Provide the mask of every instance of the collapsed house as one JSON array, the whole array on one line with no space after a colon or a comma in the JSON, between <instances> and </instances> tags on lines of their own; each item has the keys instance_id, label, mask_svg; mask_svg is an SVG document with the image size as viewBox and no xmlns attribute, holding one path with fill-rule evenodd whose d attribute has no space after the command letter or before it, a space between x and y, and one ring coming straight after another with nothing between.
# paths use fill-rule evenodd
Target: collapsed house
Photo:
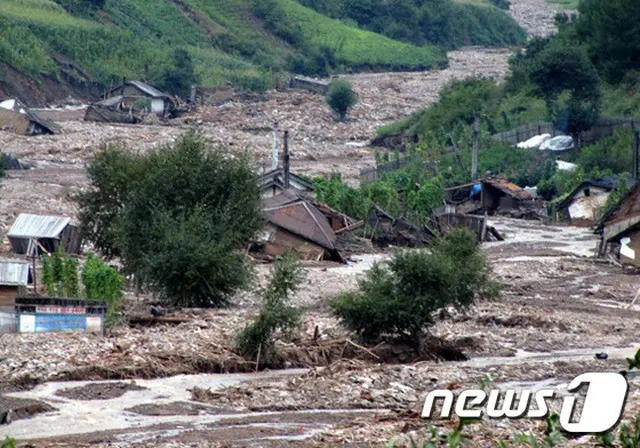
<instances>
[{"instance_id":1,"label":"collapsed house","mask_svg":"<svg viewBox=\"0 0 640 448\"><path fill-rule=\"evenodd\" d=\"M611 249L617 250L619 256L620 262L634 265L640 267L640 184L636 184L636 186L609 212L602 218L596 228L596 232L601 233L601 241L598 253L601 256L611 251Z\"/></svg>"},{"instance_id":2,"label":"collapsed house","mask_svg":"<svg viewBox=\"0 0 640 448\"><path fill-rule=\"evenodd\" d=\"M437 234L426 226L421 228L415 225L403 217L396 217L387 212L377 205L373 204L370 209L367 218L367 229L370 230L371 239L378 245L382 247L392 246L409 247L420 247L429 243Z\"/></svg>"},{"instance_id":3,"label":"collapsed house","mask_svg":"<svg viewBox=\"0 0 640 448\"><path fill-rule=\"evenodd\" d=\"M30 265L28 263L13 261L0 261L0 310L4 309L8 311L12 311L15 305L14 299L20 295L25 295L27 286L32 283L32 277Z\"/></svg>"},{"instance_id":4,"label":"collapsed house","mask_svg":"<svg viewBox=\"0 0 640 448\"><path fill-rule=\"evenodd\" d=\"M503 178L487 178L471 183L452 187L445 189L445 200L447 204L456 206L459 212L464 213L476 213L481 211L485 211L491 215L502 213L506 213L521 212L525 210L530 210L535 203L535 199L532 193L527 191Z\"/></svg>"},{"instance_id":5,"label":"collapsed house","mask_svg":"<svg viewBox=\"0 0 640 448\"><path fill-rule=\"evenodd\" d=\"M564 221L579 226L591 226L595 224L605 208L607 200L611 192L618 188L618 176L606 176L608 177L587 180L583 182L578 186L564 199L556 205L555 219L558 221Z\"/></svg>"},{"instance_id":6,"label":"collapsed house","mask_svg":"<svg viewBox=\"0 0 640 448\"><path fill-rule=\"evenodd\" d=\"M258 258L268 258L283 254L289 251L296 251L303 260L322 260L345 261L336 246L339 234L358 228L362 223L356 222L347 216L298 192L291 190L287 190L278 195L263 199L262 217L266 221L266 226L251 249L252 254Z\"/></svg>"},{"instance_id":7,"label":"collapsed house","mask_svg":"<svg viewBox=\"0 0 640 448\"><path fill-rule=\"evenodd\" d=\"M478 242L504 241L503 237L494 226L489 226L487 216L474 215L459 213L455 206L446 205L433 211L433 226L440 234L445 235L455 228L467 228L476 234Z\"/></svg>"},{"instance_id":8,"label":"collapsed house","mask_svg":"<svg viewBox=\"0 0 640 448\"><path fill-rule=\"evenodd\" d=\"M54 123L43 119L17 99L10 99L0 102L0 129L22 135L57 134L60 132L60 127Z\"/></svg>"},{"instance_id":9,"label":"collapsed house","mask_svg":"<svg viewBox=\"0 0 640 448\"><path fill-rule=\"evenodd\" d=\"M152 113L161 118L171 115L177 107L176 101L171 95L167 94L144 82L143 81L125 81L119 86L109 91L106 99L94 103L88 107L85 113L85 121L107 122L136 123L140 121L142 116L148 113Z\"/></svg>"},{"instance_id":10,"label":"collapsed house","mask_svg":"<svg viewBox=\"0 0 640 448\"><path fill-rule=\"evenodd\" d=\"M7 234L8 239L15 254L25 254L29 255L55 252L59 246L68 254L76 254L80 252L81 246L81 241L78 228L71 224L71 218L67 217L27 214L24 213L19 215Z\"/></svg>"}]
</instances>

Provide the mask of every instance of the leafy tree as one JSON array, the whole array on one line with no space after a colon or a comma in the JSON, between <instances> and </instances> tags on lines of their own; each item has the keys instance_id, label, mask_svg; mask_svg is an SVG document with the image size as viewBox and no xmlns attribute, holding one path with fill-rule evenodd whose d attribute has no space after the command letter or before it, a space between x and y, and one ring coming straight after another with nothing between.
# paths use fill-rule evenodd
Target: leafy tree
<instances>
[{"instance_id":1,"label":"leafy tree","mask_svg":"<svg viewBox=\"0 0 640 448\"><path fill-rule=\"evenodd\" d=\"M259 216L260 200L256 178L245 155L231 157L221 149L212 149L199 134L191 132L182 136L173 144L144 156L138 156L131 171L136 173L136 180L129 182L120 179L117 169L132 159L118 150L115 154L101 155L96 159L97 169L90 165L89 172L98 172L99 176L90 176L91 186L80 201L82 226L90 242L105 244L112 252L120 255L127 273L135 274L141 286L146 285L172 303L187 306L218 306L226 303L230 294L243 284L249 276L247 265L236 251L245 247L262 224ZM98 219L93 218L91 212L96 209L102 214Z\"/></svg>"},{"instance_id":2,"label":"leafy tree","mask_svg":"<svg viewBox=\"0 0 640 448\"><path fill-rule=\"evenodd\" d=\"M143 158L130 152L123 145L117 144L103 148L87 167L87 171L90 187L76 196L76 200L79 206L79 219L81 223L81 232L86 240L91 241L97 250L108 259L120 255L117 239L118 226L116 222L119 215L124 206L128 194L133 190L135 181L142 177L144 172Z\"/></svg>"},{"instance_id":3,"label":"leafy tree","mask_svg":"<svg viewBox=\"0 0 640 448\"><path fill-rule=\"evenodd\" d=\"M291 295L295 293L304 279L305 275L295 253L289 252L276 261L269 284L263 292L263 300L260 313L257 318L237 335L236 342L238 352L248 359L256 359L259 352L262 361L266 364L273 362L277 355L274 348L273 333L279 329L286 331L293 329L298 323L301 315L300 311L290 305Z\"/></svg>"},{"instance_id":4,"label":"leafy tree","mask_svg":"<svg viewBox=\"0 0 640 448\"><path fill-rule=\"evenodd\" d=\"M610 81L617 82L630 70L640 68L640 26L640 4L635 0L610 0L606 1L592 0L583 0L579 6L579 15L575 21L576 37L578 41L585 44L593 61L602 71Z\"/></svg>"},{"instance_id":5,"label":"leafy tree","mask_svg":"<svg viewBox=\"0 0 640 448\"><path fill-rule=\"evenodd\" d=\"M566 131L572 134L590 128L599 116L601 105L601 94L599 88L599 77L596 69L583 48L552 42L538 53L532 64L529 74L530 78L536 86L538 92L546 101L550 112L555 122L564 126Z\"/></svg>"},{"instance_id":6,"label":"leafy tree","mask_svg":"<svg viewBox=\"0 0 640 448\"><path fill-rule=\"evenodd\" d=\"M347 328L357 333L367 341L375 341L385 334L407 338L419 348L425 331L434 321L434 312L451 305L465 310L476 297L489 297L497 295L497 286L489 279L487 259L478 247L476 235L467 229L454 229L451 233L435 242L430 250L416 250L395 252L387 264L376 263L359 285L359 289L342 295L331 303L331 308Z\"/></svg>"},{"instance_id":7,"label":"leafy tree","mask_svg":"<svg viewBox=\"0 0 640 448\"><path fill-rule=\"evenodd\" d=\"M188 97L192 86L198 82L198 78L195 72L193 61L188 51L182 48L175 48L171 56L170 65L164 69L157 79L157 84L160 89L177 96Z\"/></svg>"},{"instance_id":8,"label":"leafy tree","mask_svg":"<svg viewBox=\"0 0 640 448\"><path fill-rule=\"evenodd\" d=\"M342 80L337 80L332 82L326 96L326 102L337 115L340 120L344 120L352 107L356 105L358 99L357 95L353 90L351 85L348 81Z\"/></svg>"}]
</instances>

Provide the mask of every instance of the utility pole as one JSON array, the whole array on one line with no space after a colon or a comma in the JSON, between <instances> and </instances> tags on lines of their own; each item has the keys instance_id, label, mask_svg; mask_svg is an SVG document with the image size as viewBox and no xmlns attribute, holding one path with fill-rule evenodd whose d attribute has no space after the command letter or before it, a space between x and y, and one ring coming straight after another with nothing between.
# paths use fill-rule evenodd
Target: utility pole
<instances>
[{"instance_id":1,"label":"utility pole","mask_svg":"<svg viewBox=\"0 0 640 448\"><path fill-rule=\"evenodd\" d=\"M284 159L283 163L284 173L284 186L285 190L289 188L290 184L290 159L288 143L288 138L289 132L287 129L284 133L284 151L283 157Z\"/></svg>"},{"instance_id":2,"label":"utility pole","mask_svg":"<svg viewBox=\"0 0 640 448\"><path fill-rule=\"evenodd\" d=\"M272 170L276 170L278 167L278 123L276 120L274 123L273 148L272 159Z\"/></svg>"},{"instance_id":3,"label":"utility pole","mask_svg":"<svg viewBox=\"0 0 640 448\"><path fill-rule=\"evenodd\" d=\"M471 174L472 176L472 180L476 180L478 177L478 153L480 117L476 115L474 119L473 130L473 143L472 166L472 170Z\"/></svg>"},{"instance_id":4,"label":"utility pole","mask_svg":"<svg viewBox=\"0 0 640 448\"><path fill-rule=\"evenodd\" d=\"M640 154L640 131L635 131L634 136L634 142L633 165L633 170L632 175L634 180L638 180L639 173L640 157L639 152Z\"/></svg>"}]
</instances>

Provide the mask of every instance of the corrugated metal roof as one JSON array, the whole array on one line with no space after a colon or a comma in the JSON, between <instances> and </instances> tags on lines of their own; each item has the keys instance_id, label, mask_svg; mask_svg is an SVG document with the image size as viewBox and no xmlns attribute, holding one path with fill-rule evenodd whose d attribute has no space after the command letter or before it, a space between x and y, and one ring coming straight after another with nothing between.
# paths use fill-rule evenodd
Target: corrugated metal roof
<instances>
[{"instance_id":1,"label":"corrugated metal roof","mask_svg":"<svg viewBox=\"0 0 640 448\"><path fill-rule=\"evenodd\" d=\"M169 95L144 82L140 81L127 81L127 84L133 85L133 86L153 97L170 97Z\"/></svg>"},{"instance_id":2,"label":"corrugated metal roof","mask_svg":"<svg viewBox=\"0 0 640 448\"><path fill-rule=\"evenodd\" d=\"M20 214L12 226L7 235L10 237L23 238L58 238L61 233L69 224L71 220L69 217L50 216L44 215Z\"/></svg>"},{"instance_id":3,"label":"corrugated metal roof","mask_svg":"<svg viewBox=\"0 0 640 448\"><path fill-rule=\"evenodd\" d=\"M327 219L316 207L302 200L296 202L288 203L271 208L265 207L262 213L265 219L275 225L328 249L334 249L334 245L336 236Z\"/></svg>"},{"instance_id":4,"label":"corrugated metal roof","mask_svg":"<svg viewBox=\"0 0 640 448\"><path fill-rule=\"evenodd\" d=\"M487 179L485 182L494 187L510 195L522 200L533 200L533 195L527 191L526 191L517 185L512 183L505 179L497 178L493 179Z\"/></svg>"},{"instance_id":5,"label":"corrugated metal roof","mask_svg":"<svg viewBox=\"0 0 640 448\"><path fill-rule=\"evenodd\" d=\"M30 270L30 265L27 263L0 261L0 285L7 286L25 286L29 284Z\"/></svg>"}]
</instances>

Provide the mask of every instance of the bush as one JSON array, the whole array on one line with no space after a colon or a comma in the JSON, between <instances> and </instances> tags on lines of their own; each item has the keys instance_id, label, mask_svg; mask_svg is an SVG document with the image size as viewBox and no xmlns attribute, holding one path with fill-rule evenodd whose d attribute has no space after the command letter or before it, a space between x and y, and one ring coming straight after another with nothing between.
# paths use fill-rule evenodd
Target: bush
<instances>
[{"instance_id":1,"label":"bush","mask_svg":"<svg viewBox=\"0 0 640 448\"><path fill-rule=\"evenodd\" d=\"M326 96L326 102L337 115L340 120L344 120L346 117L350 109L357 104L357 95L353 90L351 85L348 81L342 80L337 80L332 82Z\"/></svg>"},{"instance_id":2,"label":"bush","mask_svg":"<svg viewBox=\"0 0 640 448\"><path fill-rule=\"evenodd\" d=\"M92 254L89 254L82 273L82 279L85 297L90 300L97 300L106 301L108 306L106 318L108 323L113 323L118 309L124 294L124 278L114 269Z\"/></svg>"},{"instance_id":3,"label":"bush","mask_svg":"<svg viewBox=\"0 0 640 448\"><path fill-rule=\"evenodd\" d=\"M260 199L256 177L251 169L248 157L241 155L231 156L221 149L212 149L199 134L191 132L180 137L175 143L143 156L130 156L117 147L113 153L108 149L89 165L90 189L79 197L82 232L101 250L120 255L126 273L135 275L140 286L147 286L171 304L184 306L220 306L226 304L230 295L244 284L249 277L248 267L238 250L245 248L262 225L259 215Z\"/></svg>"},{"instance_id":4,"label":"bush","mask_svg":"<svg viewBox=\"0 0 640 448\"><path fill-rule=\"evenodd\" d=\"M468 308L476 297L494 297L497 293L497 285L488 278L489 269L485 256L480 250L474 233L466 229L455 229L451 233L435 242L430 250L416 250L395 252L387 264L376 263L359 285L359 289L342 295L329 305L347 328L357 333L366 341L375 341L385 334L406 338L419 349L425 330L434 322L434 313L441 309L452 306L462 309Z\"/></svg>"},{"instance_id":5,"label":"bush","mask_svg":"<svg viewBox=\"0 0 640 448\"><path fill-rule=\"evenodd\" d=\"M60 246L52 255L44 255L42 258L43 274L43 282L45 286L46 292L49 296L56 297L78 298L80 293L79 289L78 274L78 261L72 258L68 258Z\"/></svg>"},{"instance_id":6,"label":"bush","mask_svg":"<svg viewBox=\"0 0 640 448\"><path fill-rule=\"evenodd\" d=\"M300 284L304 279L304 273L295 254L290 252L277 260L272 271L272 277L267 287L264 291L261 311L256 320L246 327L237 335L236 344L238 352L247 359L254 360L260 352L260 359L265 365L274 361L277 355L274 345L273 334L278 329L287 331L293 328L298 324L300 317L300 311L289 305L291 294L296 292Z\"/></svg>"}]
</instances>

